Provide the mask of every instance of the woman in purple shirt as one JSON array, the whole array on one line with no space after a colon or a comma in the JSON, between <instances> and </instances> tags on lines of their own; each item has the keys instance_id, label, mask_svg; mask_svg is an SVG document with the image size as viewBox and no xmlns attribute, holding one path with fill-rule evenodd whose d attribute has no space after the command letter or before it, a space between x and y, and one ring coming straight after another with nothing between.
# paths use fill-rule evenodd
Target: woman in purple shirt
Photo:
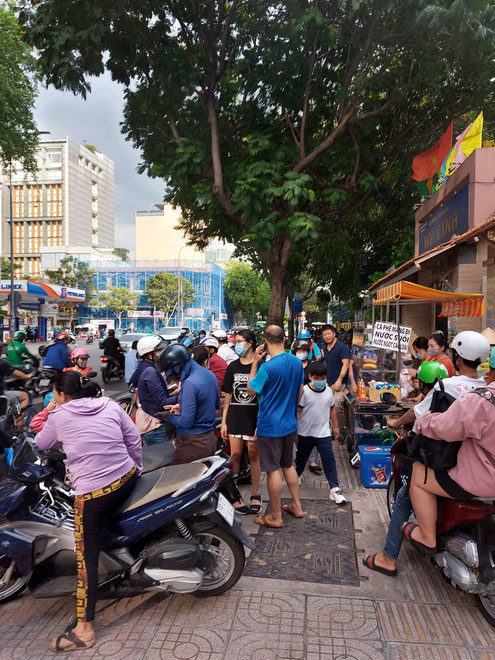
<instances>
[{"instance_id":1,"label":"woman in purple shirt","mask_svg":"<svg viewBox=\"0 0 495 660\"><path fill-rule=\"evenodd\" d=\"M95 637L92 624L98 587L98 559L101 540L112 512L120 506L130 494L142 469L142 457L141 438L134 424L117 403L107 397L87 398L95 393L91 383L86 383L77 372L67 371L54 378L54 396L57 406L49 415L43 430L36 437L37 446L43 451L61 442L67 458L66 465L72 476L72 486L75 491L74 518L77 567L76 614L77 623L73 629L52 640L50 650L58 652L86 649L94 645Z\"/></svg>"}]
</instances>

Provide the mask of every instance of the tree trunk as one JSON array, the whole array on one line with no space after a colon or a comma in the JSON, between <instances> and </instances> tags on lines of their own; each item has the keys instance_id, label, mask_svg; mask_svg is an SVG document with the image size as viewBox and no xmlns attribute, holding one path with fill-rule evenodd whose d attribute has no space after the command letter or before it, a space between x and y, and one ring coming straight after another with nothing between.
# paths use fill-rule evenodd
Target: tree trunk
<instances>
[{"instance_id":1,"label":"tree trunk","mask_svg":"<svg viewBox=\"0 0 495 660\"><path fill-rule=\"evenodd\" d=\"M293 244L291 239L287 237L279 237L272 249L264 253L263 257L269 272L271 297L270 302L266 325L275 324L283 327L285 308L288 290L288 276L287 269L292 250Z\"/></svg>"}]
</instances>

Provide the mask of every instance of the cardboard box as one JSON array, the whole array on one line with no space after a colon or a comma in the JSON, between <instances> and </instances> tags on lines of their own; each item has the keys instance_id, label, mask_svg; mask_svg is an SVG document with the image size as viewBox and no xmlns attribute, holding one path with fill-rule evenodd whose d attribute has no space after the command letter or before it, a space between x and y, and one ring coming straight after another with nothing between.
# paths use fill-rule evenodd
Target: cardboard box
<instances>
[{"instance_id":1,"label":"cardboard box","mask_svg":"<svg viewBox=\"0 0 495 660\"><path fill-rule=\"evenodd\" d=\"M370 402L379 403L381 402L380 395L383 392L389 392L393 394L397 400L397 401L401 401L401 391L399 387L396 387L388 389L381 389L377 390L370 387L368 393L368 398Z\"/></svg>"}]
</instances>

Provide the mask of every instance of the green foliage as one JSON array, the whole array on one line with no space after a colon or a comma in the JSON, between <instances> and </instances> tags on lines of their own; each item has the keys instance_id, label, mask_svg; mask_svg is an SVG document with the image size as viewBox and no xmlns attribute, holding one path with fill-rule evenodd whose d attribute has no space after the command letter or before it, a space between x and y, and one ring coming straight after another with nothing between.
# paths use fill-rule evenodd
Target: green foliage
<instances>
[{"instance_id":1,"label":"green foliage","mask_svg":"<svg viewBox=\"0 0 495 660\"><path fill-rule=\"evenodd\" d=\"M115 255L119 257L125 261L129 260L130 252L128 249L124 248L114 248L113 253Z\"/></svg>"},{"instance_id":2,"label":"green foliage","mask_svg":"<svg viewBox=\"0 0 495 660\"><path fill-rule=\"evenodd\" d=\"M254 325L259 313L263 318L268 311L270 300L270 289L266 280L247 263L239 261L230 261L227 265L227 275L224 282L225 297L234 314L234 325L246 320L250 325Z\"/></svg>"},{"instance_id":3,"label":"green foliage","mask_svg":"<svg viewBox=\"0 0 495 660\"><path fill-rule=\"evenodd\" d=\"M0 264L1 274L0 279L10 279L11 271L11 263L10 258L4 257L0 257ZM19 270L23 267L19 264L14 264L14 277L15 279L19 278Z\"/></svg>"},{"instance_id":4,"label":"green foliage","mask_svg":"<svg viewBox=\"0 0 495 660\"><path fill-rule=\"evenodd\" d=\"M179 278L169 273L159 272L148 279L144 293L146 298L150 304L155 307L157 311L163 311L165 314L165 325L168 326L171 318L180 303L184 309L188 307L195 301L194 289L191 283L183 277ZM180 301L179 298L179 290L180 292Z\"/></svg>"},{"instance_id":5,"label":"green foliage","mask_svg":"<svg viewBox=\"0 0 495 660\"><path fill-rule=\"evenodd\" d=\"M125 287L119 287L109 286L107 291L103 292L100 292L97 298L97 306L103 308L107 309L115 314L118 318L119 324L119 328L121 327L122 315L125 312L136 309L135 293L134 295Z\"/></svg>"},{"instance_id":6,"label":"green foliage","mask_svg":"<svg viewBox=\"0 0 495 660\"><path fill-rule=\"evenodd\" d=\"M94 272L89 266L87 262L80 261L75 257L68 256L61 259L58 269L46 269L44 273L50 283L70 287L84 289L86 293L86 303L90 306L95 296L95 286L93 282Z\"/></svg>"},{"instance_id":7,"label":"green foliage","mask_svg":"<svg viewBox=\"0 0 495 660\"><path fill-rule=\"evenodd\" d=\"M21 0L20 20L30 45L35 47L47 83L85 95L90 75L100 75L106 67L125 88L124 134L142 153L141 171L166 180L166 201L182 207L182 226L192 243L203 249L213 236L236 244L239 253L268 274L272 294L268 320L281 322L290 281L301 269L341 299L354 300L366 286L369 274L387 268L392 251L398 248L412 224L411 158L432 144L453 118L464 126L463 114L475 108L493 114L494 45L495 12L493 0L337 0L320 4L307 0L235 0L226 3L204 0L187 2L80 0Z\"/></svg>"},{"instance_id":8,"label":"green foliage","mask_svg":"<svg viewBox=\"0 0 495 660\"><path fill-rule=\"evenodd\" d=\"M5 167L17 161L21 163L26 171L36 172L36 152L38 144L38 133L33 114L36 92L34 78L35 62L30 53L30 49L23 41L20 28L10 5L0 4L0 42L1 46L0 69L0 159Z\"/></svg>"}]
</instances>

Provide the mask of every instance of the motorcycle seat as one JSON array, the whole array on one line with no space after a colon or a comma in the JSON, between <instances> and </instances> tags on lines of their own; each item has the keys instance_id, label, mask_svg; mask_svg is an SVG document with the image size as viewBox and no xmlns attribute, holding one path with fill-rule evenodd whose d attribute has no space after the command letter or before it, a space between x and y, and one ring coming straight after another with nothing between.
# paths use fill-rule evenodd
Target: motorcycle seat
<instances>
[{"instance_id":1,"label":"motorcycle seat","mask_svg":"<svg viewBox=\"0 0 495 660\"><path fill-rule=\"evenodd\" d=\"M198 478L207 471L207 467L202 463L190 463L186 464L164 467L160 469L149 472L140 476L132 493L122 505L115 511L118 514L131 511L164 497L172 493L194 479Z\"/></svg>"},{"instance_id":2,"label":"motorcycle seat","mask_svg":"<svg viewBox=\"0 0 495 660\"><path fill-rule=\"evenodd\" d=\"M171 441L167 441L156 444L143 447L142 459L143 461L143 474L156 470L162 467L168 466L171 464L172 458L175 448Z\"/></svg>"}]
</instances>

